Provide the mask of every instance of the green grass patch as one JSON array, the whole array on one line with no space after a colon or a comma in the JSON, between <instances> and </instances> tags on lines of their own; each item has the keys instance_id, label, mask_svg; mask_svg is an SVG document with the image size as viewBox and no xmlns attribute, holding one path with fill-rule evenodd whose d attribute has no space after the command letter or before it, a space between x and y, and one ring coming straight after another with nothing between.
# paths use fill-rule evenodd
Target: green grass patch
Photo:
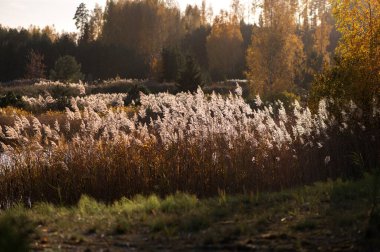
<instances>
[{"instance_id":1,"label":"green grass patch","mask_svg":"<svg viewBox=\"0 0 380 252\"><path fill-rule=\"evenodd\" d=\"M118 245L121 239L132 239L140 249L146 249L148 245L157 245L170 244L171 248L183 248L186 242L195 246L211 246L211 248L220 249L217 244L237 245L229 249L243 249L257 243L257 249L273 248L274 244L287 245L307 250L314 246L322 239L326 239L325 244L348 243L359 249L378 248L377 238L380 233L379 210L373 211L372 216L368 215L373 206L373 176L367 175L359 181L330 181L279 192L244 195L229 195L222 193L215 198L199 199L193 195L178 193L162 198L155 195L147 196L138 195L130 199L125 198L108 205L84 195L74 207L57 206L41 202L28 209L18 206L0 214L0 248L16 247L13 251L21 251L29 246L35 227L33 223L40 224L35 232L41 233L41 237L48 237L48 242L55 245L69 243L78 246L86 246L92 242L97 245L99 240L106 240L109 245L115 238ZM41 240L32 248L39 249L44 244ZM288 235L285 240L283 234ZM325 246L326 250L332 249Z\"/></svg>"}]
</instances>

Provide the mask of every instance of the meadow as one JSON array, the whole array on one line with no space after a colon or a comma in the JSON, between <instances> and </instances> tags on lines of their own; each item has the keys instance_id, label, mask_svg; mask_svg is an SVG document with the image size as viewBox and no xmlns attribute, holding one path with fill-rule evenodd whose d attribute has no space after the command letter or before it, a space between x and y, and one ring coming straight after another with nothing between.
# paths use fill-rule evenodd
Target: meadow
<instances>
[{"instance_id":1,"label":"meadow","mask_svg":"<svg viewBox=\"0 0 380 252\"><path fill-rule=\"evenodd\" d=\"M272 219L276 210L292 219L283 231L287 236L307 230L318 230L319 236L328 229L337 230L340 226L332 221L329 211L322 221L314 218L328 208L334 208L331 198L335 191L333 180L361 180L366 173L376 174L379 166L380 109L374 100L370 116L352 102L340 107L331 99L322 99L314 109L309 109L306 103L295 100L285 103L281 101L263 102L259 96L249 102L244 96L242 88L236 83L228 94L205 92L200 88L195 92L161 92L153 94L136 93L137 84L129 82L128 88L114 82L93 86L81 83L66 84L57 82L42 81L32 86L12 87L12 91L19 90L14 105L0 109L0 141L1 145L0 168L0 207L3 211L0 231L10 225L16 227L12 232L29 237L29 229L17 229L17 224L26 227L40 222L35 248L44 248L44 236L49 237L48 245L53 247L72 238L74 246L89 242L88 246L106 246L89 240L87 233L113 237L115 233L140 235L132 239L142 250L142 236L150 234L157 239L147 245L167 244L163 239L175 240L183 235L209 231L204 239L196 235L198 245L217 249L221 238L230 236L237 237L226 249L250 248L241 238L254 232L244 218L253 218L256 235L262 235L260 223L272 223L274 230L282 221ZM341 190L339 208L345 209L345 196L362 208L347 212L348 230L336 236L353 235L355 225L362 233L367 231L366 221L377 217L378 187L367 176L366 182L352 182L346 186L339 182L347 191ZM74 223L83 223L83 230L69 224L54 228L56 212L62 218L60 223L69 223L68 219L79 217ZM305 237L296 235L292 248L298 249L314 247L298 243ZM312 199L313 211L300 215L290 212L302 210ZM216 232L219 221L229 223L225 231ZM303 186L326 180L331 182L308 189ZM352 196L359 185L367 185L365 192L356 192L363 196ZM115 90L129 90L124 93L111 92L103 93L92 90ZM67 238L44 232L52 228ZM277 235L269 249L281 243ZM261 211L257 216L251 217L248 211ZM265 211L273 211L272 217L264 216ZM337 240L341 247L349 241ZM237 213L232 207L240 204L240 209ZM353 221L355 214L361 214L357 221ZM3 98L9 94L5 87ZM358 235L355 244L362 242ZM289 238L283 244L289 247ZM273 190L280 193L267 194ZM270 204L263 203L266 197ZM329 227L320 229L325 223ZM372 175L376 182L377 175Z\"/></svg>"},{"instance_id":2,"label":"meadow","mask_svg":"<svg viewBox=\"0 0 380 252\"><path fill-rule=\"evenodd\" d=\"M157 194L163 196L179 191L194 194L200 197L216 195L220 192L231 193L251 193L288 188L330 178L355 178L378 165L380 109L374 103L373 112L368 118L352 101L338 111L333 100L321 100L313 113L307 106L301 106L297 100L285 106L281 101L263 103L257 95L253 105L249 105L242 96L242 88L237 85L235 91L223 96L215 93L205 94L200 88L194 93L176 93L141 94L126 107L127 93L86 95L86 84L66 84L54 82L43 82L34 85L48 90L59 87L78 91L79 96L65 97L63 103L68 105L62 110L52 108L61 108L62 98L54 98L49 95L34 97L22 96L23 109L7 108L1 110L1 124L0 203L3 208L19 202L30 205L42 201L65 204L76 203L83 194L105 202L111 202L125 196Z\"/></svg>"},{"instance_id":3,"label":"meadow","mask_svg":"<svg viewBox=\"0 0 380 252\"><path fill-rule=\"evenodd\" d=\"M102 250L117 251L154 251L158 250L169 251L323 251L377 251L380 245L378 240L380 216L378 210L372 214L368 213L373 207L373 185L379 182L379 176L367 175L361 180L345 182L341 180L316 183L312 186L304 186L273 193L268 193L237 195L229 195L221 193L217 196L205 199L200 199L193 195L178 193L161 198L156 195L122 198L111 204L105 204L87 196L81 197L77 204L69 207L45 203L34 204L31 209L18 204L0 214L0 247L4 251L26 251L30 248L34 251L98 251Z\"/></svg>"}]
</instances>

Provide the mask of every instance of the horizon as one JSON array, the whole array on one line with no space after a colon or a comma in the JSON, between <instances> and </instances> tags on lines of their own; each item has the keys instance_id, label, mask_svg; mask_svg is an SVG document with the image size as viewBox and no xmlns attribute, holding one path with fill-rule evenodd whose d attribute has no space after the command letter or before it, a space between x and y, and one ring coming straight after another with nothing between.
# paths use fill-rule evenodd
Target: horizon
<instances>
[{"instance_id":1,"label":"horizon","mask_svg":"<svg viewBox=\"0 0 380 252\"><path fill-rule=\"evenodd\" d=\"M34 1L24 0L10 1L4 0L0 0L0 25L3 27L19 29L23 28L27 29L32 26L43 28L47 26L54 27L57 33L62 33L66 32L71 33L77 31L73 18L77 7L83 2L90 11L94 9L95 4L99 4L103 9L107 0L76 0L72 1L58 0L38 0ZM207 6L212 5L214 16L219 14L220 10L229 10L231 4L231 0L211 0L207 1L206 0ZM188 4L201 6L202 0L187 0L183 1L176 1L182 13L183 13ZM241 4L246 4L251 1L243 0ZM17 16L13 14L17 12Z\"/></svg>"}]
</instances>

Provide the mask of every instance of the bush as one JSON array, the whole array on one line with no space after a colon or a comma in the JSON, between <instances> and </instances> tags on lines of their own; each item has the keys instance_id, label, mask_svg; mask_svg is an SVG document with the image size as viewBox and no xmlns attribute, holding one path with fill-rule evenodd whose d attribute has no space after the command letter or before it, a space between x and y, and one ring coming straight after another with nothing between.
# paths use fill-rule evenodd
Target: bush
<instances>
[{"instance_id":1,"label":"bush","mask_svg":"<svg viewBox=\"0 0 380 252\"><path fill-rule=\"evenodd\" d=\"M188 55L185 62L184 68L180 71L180 75L178 81L178 86L181 91L189 91L193 92L197 90L198 86L202 87L204 84L204 79L200 68L196 62L195 62L194 58Z\"/></svg>"},{"instance_id":2,"label":"bush","mask_svg":"<svg viewBox=\"0 0 380 252\"><path fill-rule=\"evenodd\" d=\"M336 65L330 69L326 70L321 74L316 77L311 89L309 101L309 106L314 110L317 108L319 100L326 98L331 98L335 101L336 109L349 102L352 100L360 107L370 115L373 106L372 102L374 98L380 98L379 85L380 81L379 76L361 67L360 61L343 61L342 59L336 58Z\"/></svg>"},{"instance_id":3,"label":"bush","mask_svg":"<svg viewBox=\"0 0 380 252\"><path fill-rule=\"evenodd\" d=\"M12 215L8 213L4 215L0 218L0 251L8 251L19 252L30 251L29 245L31 236L34 231L34 224L28 220L26 216L22 215Z\"/></svg>"},{"instance_id":4,"label":"bush","mask_svg":"<svg viewBox=\"0 0 380 252\"><path fill-rule=\"evenodd\" d=\"M149 94L150 93L149 89L142 85L139 85L135 84L129 89L128 94L124 102L126 107L134 102L137 105L141 104L140 103L140 92L141 92L145 94Z\"/></svg>"},{"instance_id":5,"label":"bush","mask_svg":"<svg viewBox=\"0 0 380 252\"><path fill-rule=\"evenodd\" d=\"M262 100L265 102L267 102L271 104L276 103L274 102L279 101L283 102L284 107L290 109L295 100L299 101L300 99L300 97L294 93L286 91L284 91L284 92L272 94L267 96Z\"/></svg>"},{"instance_id":6,"label":"bush","mask_svg":"<svg viewBox=\"0 0 380 252\"><path fill-rule=\"evenodd\" d=\"M183 54L176 48L164 48L161 54L162 62L162 73L161 71L160 81L165 81L169 82L178 80L179 74L179 73L184 64Z\"/></svg>"},{"instance_id":7,"label":"bush","mask_svg":"<svg viewBox=\"0 0 380 252\"><path fill-rule=\"evenodd\" d=\"M21 96L9 91L10 92L7 92L5 96L0 97L0 107L4 107L11 106L18 107L22 106Z\"/></svg>"},{"instance_id":8,"label":"bush","mask_svg":"<svg viewBox=\"0 0 380 252\"><path fill-rule=\"evenodd\" d=\"M55 80L71 82L77 82L80 80L84 79L84 76L81 72L81 64L78 64L73 56L67 55L66 56L60 57L55 63L54 69L52 71L51 69L50 78L54 80Z\"/></svg>"}]
</instances>

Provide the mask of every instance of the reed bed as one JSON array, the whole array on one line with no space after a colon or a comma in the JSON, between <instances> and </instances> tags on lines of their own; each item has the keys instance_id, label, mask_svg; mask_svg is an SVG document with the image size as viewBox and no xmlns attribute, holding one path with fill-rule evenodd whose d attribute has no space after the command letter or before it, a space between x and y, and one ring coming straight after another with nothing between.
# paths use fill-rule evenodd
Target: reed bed
<instances>
[{"instance_id":1,"label":"reed bed","mask_svg":"<svg viewBox=\"0 0 380 252\"><path fill-rule=\"evenodd\" d=\"M0 203L3 208L21 201L27 204L43 201L73 205L84 194L105 202L111 202L125 196L157 194L162 196L181 191L202 197L225 193L255 193L265 190L278 190L329 178L361 176L362 172L379 165L380 111L374 104L372 116L366 116L353 102L342 108L338 115L331 113L329 108L334 101L322 100L316 113L312 113L307 107L302 107L297 101L287 109L280 101L266 105L257 96L254 109L244 101L239 85L234 94L223 96L215 94L207 95L200 89L193 93L181 93L174 95L163 93L147 95L141 94L141 105L133 109L137 112L132 115L121 106L112 107L99 96L96 103L73 98L60 120L43 122L33 115L13 114L13 125L2 125L0 133L1 150L0 167Z\"/></svg>"}]
</instances>

